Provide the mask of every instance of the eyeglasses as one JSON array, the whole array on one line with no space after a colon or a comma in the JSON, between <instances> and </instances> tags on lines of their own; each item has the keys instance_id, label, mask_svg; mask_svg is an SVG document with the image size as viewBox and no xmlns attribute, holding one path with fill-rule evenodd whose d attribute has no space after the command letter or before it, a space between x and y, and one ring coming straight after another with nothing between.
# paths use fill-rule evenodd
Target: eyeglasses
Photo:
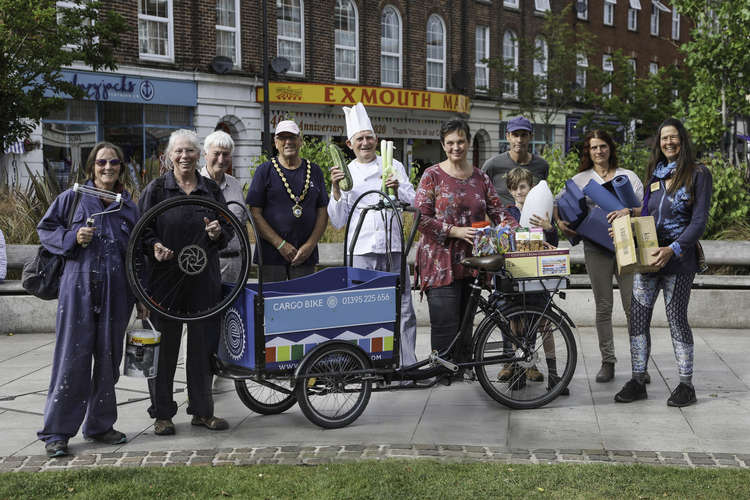
<instances>
[{"instance_id":1,"label":"eyeglasses","mask_svg":"<svg viewBox=\"0 0 750 500\"><path fill-rule=\"evenodd\" d=\"M118 158L114 158L109 160L103 159L96 159L95 161L96 165L100 166L101 167L105 166L108 163L113 166L118 166L121 164L121 160Z\"/></svg>"}]
</instances>

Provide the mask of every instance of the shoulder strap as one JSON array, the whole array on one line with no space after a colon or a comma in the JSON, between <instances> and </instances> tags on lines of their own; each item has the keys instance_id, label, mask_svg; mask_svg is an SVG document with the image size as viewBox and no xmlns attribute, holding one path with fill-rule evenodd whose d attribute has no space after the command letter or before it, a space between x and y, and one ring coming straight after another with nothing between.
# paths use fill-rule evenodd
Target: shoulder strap
<instances>
[{"instance_id":1,"label":"shoulder strap","mask_svg":"<svg viewBox=\"0 0 750 500\"><path fill-rule=\"evenodd\" d=\"M74 215L77 208L79 204L81 195L80 192L76 191L75 194L74 198L73 205L68 215L67 226L68 230L71 227Z\"/></svg>"}]
</instances>

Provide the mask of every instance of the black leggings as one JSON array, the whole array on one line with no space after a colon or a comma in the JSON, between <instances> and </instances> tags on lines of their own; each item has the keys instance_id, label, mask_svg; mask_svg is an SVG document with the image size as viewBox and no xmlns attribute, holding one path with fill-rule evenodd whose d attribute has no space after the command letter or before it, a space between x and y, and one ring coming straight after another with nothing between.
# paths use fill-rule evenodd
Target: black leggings
<instances>
[{"instance_id":1,"label":"black leggings","mask_svg":"<svg viewBox=\"0 0 750 500\"><path fill-rule=\"evenodd\" d=\"M449 347L458 330L466 308L471 290L470 285L472 281L468 279L458 280L446 286L427 289L427 296L431 327L431 344L432 350L443 351ZM459 339L453 351L455 359L468 361L471 357L471 338L469 334Z\"/></svg>"}]
</instances>

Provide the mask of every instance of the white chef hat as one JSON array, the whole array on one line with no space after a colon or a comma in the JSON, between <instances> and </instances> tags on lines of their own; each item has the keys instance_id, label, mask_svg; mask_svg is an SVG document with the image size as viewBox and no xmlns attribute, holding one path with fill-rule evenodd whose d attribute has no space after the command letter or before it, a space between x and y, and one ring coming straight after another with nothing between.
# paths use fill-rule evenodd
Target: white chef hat
<instances>
[{"instance_id":1,"label":"white chef hat","mask_svg":"<svg viewBox=\"0 0 750 500\"><path fill-rule=\"evenodd\" d=\"M374 131L370 120L366 110L363 104L360 102L352 107L342 107L345 114L348 140L351 140L354 135L361 131Z\"/></svg>"}]
</instances>

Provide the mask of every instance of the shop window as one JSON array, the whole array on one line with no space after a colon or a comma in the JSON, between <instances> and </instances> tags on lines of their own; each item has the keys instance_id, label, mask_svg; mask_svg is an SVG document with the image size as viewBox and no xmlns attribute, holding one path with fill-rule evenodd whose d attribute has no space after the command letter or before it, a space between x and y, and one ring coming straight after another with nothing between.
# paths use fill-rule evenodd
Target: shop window
<instances>
[{"instance_id":1,"label":"shop window","mask_svg":"<svg viewBox=\"0 0 750 500\"><path fill-rule=\"evenodd\" d=\"M503 38L503 57L505 69L510 70L517 71L518 67L519 49L518 40L516 34L512 31L505 31ZM517 80L504 77L504 83L503 92L506 97L517 97Z\"/></svg>"},{"instance_id":2,"label":"shop window","mask_svg":"<svg viewBox=\"0 0 750 500\"><path fill-rule=\"evenodd\" d=\"M680 15L677 11L675 7L672 7L672 36L671 34L673 40L680 40Z\"/></svg>"},{"instance_id":3,"label":"shop window","mask_svg":"<svg viewBox=\"0 0 750 500\"><path fill-rule=\"evenodd\" d=\"M603 16L604 14L603 23L609 26L614 26L614 17L616 5L616 0L605 0L604 5Z\"/></svg>"},{"instance_id":4,"label":"shop window","mask_svg":"<svg viewBox=\"0 0 750 500\"><path fill-rule=\"evenodd\" d=\"M487 61L489 57L490 38L488 26L477 26L475 40L475 87L477 92L486 93L489 86L489 67Z\"/></svg>"},{"instance_id":5,"label":"shop window","mask_svg":"<svg viewBox=\"0 0 750 500\"><path fill-rule=\"evenodd\" d=\"M335 20L335 77L337 80L358 81L358 14L354 3L350 0L337 0L334 14Z\"/></svg>"},{"instance_id":6,"label":"shop window","mask_svg":"<svg viewBox=\"0 0 750 500\"><path fill-rule=\"evenodd\" d=\"M426 77L426 89L441 91L445 90L445 76L446 66L445 59L446 53L445 24L440 16L434 14L429 17L427 24L427 54Z\"/></svg>"},{"instance_id":7,"label":"shop window","mask_svg":"<svg viewBox=\"0 0 750 500\"><path fill-rule=\"evenodd\" d=\"M576 8L577 18L583 20L588 20L588 0L576 0Z\"/></svg>"},{"instance_id":8,"label":"shop window","mask_svg":"<svg viewBox=\"0 0 750 500\"><path fill-rule=\"evenodd\" d=\"M168 61L174 61L173 38L173 7L172 0L139 0L138 26L139 40L139 54L141 59Z\"/></svg>"},{"instance_id":9,"label":"shop window","mask_svg":"<svg viewBox=\"0 0 750 500\"><path fill-rule=\"evenodd\" d=\"M276 6L277 12L277 56L288 58L291 64L288 74L297 75L304 75L304 5L302 0L277 0Z\"/></svg>"},{"instance_id":10,"label":"shop window","mask_svg":"<svg viewBox=\"0 0 750 500\"><path fill-rule=\"evenodd\" d=\"M638 15L641 9L641 5L640 0L629 0L628 17L628 30L633 31L637 31L638 27Z\"/></svg>"},{"instance_id":11,"label":"shop window","mask_svg":"<svg viewBox=\"0 0 750 500\"><path fill-rule=\"evenodd\" d=\"M537 54L533 62L533 71L537 88L536 97L540 99L547 99L547 93L546 87L547 83L548 61L548 44L544 38L538 37L535 41L535 46Z\"/></svg>"},{"instance_id":12,"label":"shop window","mask_svg":"<svg viewBox=\"0 0 750 500\"><path fill-rule=\"evenodd\" d=\"M602 95L606 96L610 96L612 93L612 85L611 80L614 70L612 58L611 54L604 54L602 57L602 67L604 72L606 73L605 78L608 82L602 86Z\"/></svg>"},{"instance_id":13,"label":"shop window","mask_svg":"<svg viewBox=\"0 0 750 500\"><path fill-rule=\"evenodd\" d=\"M54 112L44 119L42 125L43 161L47 172L54 176L61 188L66 188L83 175L82 171L85 167L85 161L96 142L97 124L97 116L96 103L92 101L67 101L64 108Z\"/></svg>"},{"instance_id":14,"label":"shop window","mask_svg":"<svg viewBox=\"0 0 750 500\"><path fill-rule=\"evenodd\" d=\"M402 86L402 81L401 77L402 69L402 57L401 53L402 41L401 19L397 9L389 5L383 9L381 17L381 84L389 86Z\"/></svg>"},{"instance_id":15,"label":"shop window","mask_svg":"<svg viewBox=\"0 0 750 500\"><path fill-rule=\"evenodd\" d=\"M240 15L240 9L239 0L216 0L216 55L228 57L233 61L235 67L239 68L241 64Z\"/></svg>"}]
</instances>

